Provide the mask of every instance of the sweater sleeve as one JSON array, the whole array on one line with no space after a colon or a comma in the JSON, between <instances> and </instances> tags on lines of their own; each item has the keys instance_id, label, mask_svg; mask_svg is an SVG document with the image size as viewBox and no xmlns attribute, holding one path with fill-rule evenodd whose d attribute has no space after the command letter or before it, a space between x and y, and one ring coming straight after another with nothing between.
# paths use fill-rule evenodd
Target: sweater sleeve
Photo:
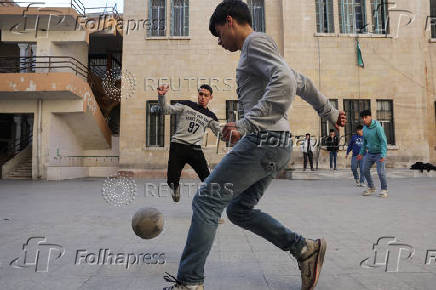
<instances>
[{"instance_id":1,"label":"sweater sleeve","mask_svg":"<svg viewBox=\"0 0 436 290\"><path fill-rule=\"evenodd\" d=\"M380 143L381 153L381 157L384 158L386 157L387 153L387 140L383 127L380 125L378 125L377 128L377 133Z\"/></svg>"},{"instance_id":2,"label":"sweater sleeve","mask_svg":"<svg viewBox=\"0 0 436 290\"><path fill-rule=\"evenodd\" d=\"M356 140L355 136L353 136L348 145L346 155L348 155L350 151L351 151L354 144Z\"/></svg>"}]
</instances>

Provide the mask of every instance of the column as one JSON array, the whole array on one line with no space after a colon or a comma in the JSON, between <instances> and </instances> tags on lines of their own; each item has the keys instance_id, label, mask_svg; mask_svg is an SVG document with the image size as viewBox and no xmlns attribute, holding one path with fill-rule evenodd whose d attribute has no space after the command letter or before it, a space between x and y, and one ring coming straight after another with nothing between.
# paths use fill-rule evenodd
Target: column
<instances>
[{"instance_id":1,"label":"column","mask_svg":"<svg viewBox=\"0 0 436 290\"><path fill-rule=\"evenodd\" d=\"M14 153L18 153L21 149L21 143L20 145L21 139L21 125L22 117L20 116L14 116L15 128L14 151L13 149Z\"/></svg>"},{"instance_id":2,"label":"column","mask_svg":"<svg viewBox=\"0 0 436 290\"><path fill-rule=\"evenodd\" d=\"M19 67L20 71L19 72L21 73L25 73L27 70L26 61L28 45L27 43L18 43L18 44L20 51L20 63Z\"/></svg>"},{"instance_id":3,"label":"column","mask_svg":"<svg viewBox=\"0 0 436 290\"><path fill-rule=\"evenodd\" d=\"M30 47L31 47L32 63L31 71L34 72L36 71L35 66L36 68L36 64L37 58L36 60L37 52L37 44L35 43L36 44L31 44Z\"/></svg>"},{"instance_id":4,"label":"column","mask_svg":"<svg viewBox=\"0 0 436 290\"><path fill-rule=\"evenodd\" d=\"M365 2L366 6L366 12L365 10L366 16L367 31L368 33L372 33L374 32L373 30L372 5L371 0L368 0Z\"/></svg>"}]
</instances>

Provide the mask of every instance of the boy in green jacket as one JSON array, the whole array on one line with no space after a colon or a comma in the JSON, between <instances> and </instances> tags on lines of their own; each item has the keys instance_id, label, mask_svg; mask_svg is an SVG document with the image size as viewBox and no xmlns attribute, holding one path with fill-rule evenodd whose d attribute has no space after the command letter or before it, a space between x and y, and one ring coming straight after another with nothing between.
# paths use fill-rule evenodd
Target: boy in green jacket
<instances>
[{"instance_id":1,"label":"boy in green jacket","mask_svg":"<svg viewBox=\"0 0 436 290\"><path fill-rule=\"evenodd\" d=\"M381 192L379 193L379 197L387 198L387 184L385 170L385 160L387 152L387 139L383 128L379 122L372 119L371 113L368 109L359 113L364 122L363 135L364 141L357 159L361 160L366 150L368 151L365 158L364 165L364 175L368 184L368 189L363 192L362 196L368 196L372 194L376 191L372 178L370 174L370 169L374 163L376 163L377 171L381 184Z\"/></svg>"}]
</instances>

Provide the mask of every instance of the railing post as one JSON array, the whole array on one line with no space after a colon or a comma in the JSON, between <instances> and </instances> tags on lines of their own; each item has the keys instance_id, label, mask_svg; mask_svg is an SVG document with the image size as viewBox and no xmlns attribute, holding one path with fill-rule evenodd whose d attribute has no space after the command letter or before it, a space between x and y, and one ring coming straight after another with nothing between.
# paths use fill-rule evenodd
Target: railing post
<instances>
[{"instance_id":1,"label":"railing post","mask_svg":"<svg viewBox=\"0 0 436 290\"><path fill-rule=\"evenodd\" d=\"M51 70L51 56L48 56L49 62L48 68L48 72L52 71Z\"/></svg>"}]
</instances>

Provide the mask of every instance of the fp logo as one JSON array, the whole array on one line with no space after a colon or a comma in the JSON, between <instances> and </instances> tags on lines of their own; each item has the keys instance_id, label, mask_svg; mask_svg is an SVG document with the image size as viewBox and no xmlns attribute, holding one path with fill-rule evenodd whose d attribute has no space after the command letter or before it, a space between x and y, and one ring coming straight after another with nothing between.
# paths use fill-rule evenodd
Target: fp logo
<instances>
[{"instance_id":1,"label":"fp logo","mask_svg":"<svg viewBox=\"0 0 436 290\"><path fill-rule=\"evenodd\" d=\"M34 267L35 272L48 272L49 266L50 261L52 261L54 255L54 261L60 258L65 254L65 250L62 246L55 244L50 244L45 242L47 241L45 237L30 237L27 241L23 246L23 255L14 259L10 262L10 266L15 268L19 268Z\"/></svg>"},{"instance_id":2,"label":"fp logo","mask_svg":"<svg viewBox=\"0 0 436 290\"><path fill-rule=\"evenodd\" d=\"M395 237L380 237L377 241L372 247L373 252L371 257L367 258L360 263L361 267L366 268L373 268L384 267L386 272L399 272L399 265L401 259L406 260L411 260L415 253L415 249L411 246L403 243L399 243Z\"/></svg>"}]
</instances>

